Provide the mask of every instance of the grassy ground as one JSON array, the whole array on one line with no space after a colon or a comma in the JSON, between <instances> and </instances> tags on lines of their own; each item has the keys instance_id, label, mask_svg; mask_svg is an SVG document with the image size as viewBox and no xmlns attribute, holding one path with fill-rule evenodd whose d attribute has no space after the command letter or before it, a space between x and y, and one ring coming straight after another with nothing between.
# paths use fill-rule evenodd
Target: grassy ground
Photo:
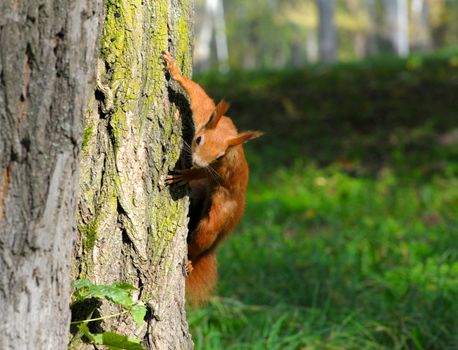
<instances>
[{"instance_id":1,"label":"grassy ground","mask_svg":"<svg viewBox=\"0 0 458 350\"><path fill-rule=\"evenodd\" d=\"M397 60L323 68L319 67L293 72L236 73L228 77L201 76L200 81L215 97L225 97L234 104L230 114L239 126L267 131L266 136L246 146L252 172L246 214L242 225L219 250L220 280L216 297L208 306L189 312L191 329L198 349L458 349L458 142L448 133L458 127L458 71L456 58L446 58Z\"/></svg>"}]
</instances>

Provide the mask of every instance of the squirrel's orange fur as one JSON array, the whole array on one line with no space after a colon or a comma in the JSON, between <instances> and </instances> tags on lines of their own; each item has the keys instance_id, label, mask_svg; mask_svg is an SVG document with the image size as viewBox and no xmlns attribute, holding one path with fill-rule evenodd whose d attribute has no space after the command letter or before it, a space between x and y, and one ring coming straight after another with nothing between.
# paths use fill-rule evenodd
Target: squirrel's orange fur
<instances>
[{"instance_id":1,"label":"squirrel's orange fur","mask_svg":"<svg viewBox=\"0 0 458 350\"><path fill-rule=\"evenodd\" d=\"M245 195L248 183L249 171L242 145L246 141L258 137L263 134L257 131L250 131L239 133L230 118L223 115L227 110L229 106L223 99L216 107L214 102L198 84L182 75L178 69L170 53L164 51L163 56L172 79L178 82L189 97L195 128L195 134L191 145L193 166L189 169L180 170L168 176L166 181L167 185L188 183L191 189L190 230L188 241L188 276L186 280L186 292L188 301L192 304L199 304L207 300L215 287L217 276L215 252L218 245L235 227L242 217L245 206Z\"/></svg>"}]
</instances>

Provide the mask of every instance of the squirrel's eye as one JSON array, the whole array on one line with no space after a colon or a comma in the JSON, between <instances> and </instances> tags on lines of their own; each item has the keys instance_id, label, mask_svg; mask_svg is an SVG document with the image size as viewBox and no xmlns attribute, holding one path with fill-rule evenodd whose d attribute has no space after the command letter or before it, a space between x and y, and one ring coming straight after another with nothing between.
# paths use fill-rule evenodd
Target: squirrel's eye
<instances>
[{"instance_id":1,"label":"squirrel's eye","mask_svg":"<svg viewBox=\"0 0 458 350\"><path fill-rule=\"evenodd\" d=\"M224 156L226 154L223 154L219 156L215 159L217 160L221 160Z\"/></svg>"},{"instance_id":2,"label":"squirrel's eye","mask_svg":"<svg viewBox=\"0 0 458 350\"><path fill-rule=\"evenodd\" d=\"M199 145L201 141L201 136L198 136L195 140L196 144Z\"/></svg>"}]
</instances>

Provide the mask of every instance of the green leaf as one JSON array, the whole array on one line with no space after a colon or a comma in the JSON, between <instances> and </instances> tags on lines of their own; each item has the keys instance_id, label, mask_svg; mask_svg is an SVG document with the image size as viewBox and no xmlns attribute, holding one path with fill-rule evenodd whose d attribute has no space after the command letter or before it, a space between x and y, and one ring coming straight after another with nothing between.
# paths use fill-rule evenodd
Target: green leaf
<instances>
[{"instance_id":1,"label":"green leaf","mask_svg":"<svg viewBox=\"0 0 458 350\"><path fill-rule=\"evenodd\" d=\"M117 333L111 332L105 332L93 335L94 339L94 343L98 345L104 345L108 346L112 349L140 350L145 350L143 346L139 344L141 343L139 339L129 338L126 336Z\"/></svg>"},{"instance_id":2,"label":"green leaf","mask_svg":"<svg viewBox=\"0 0 458 350\"><path fill-rule=\"evenodd\" d=\"M141 326L144 320L145 315L147 310L145 306L141 304L136 304L131 308L131 312L134 319L139 327Z\"/></svg>"},{"instance_id":3,"label":"green leaf","mask_svg":"<svg viewBox=\"0 0 458 350\"><path fill-rule=\"evenodd\" d=\"M95 334L91 333L86 323L82 324L78 325L79 330L83 333L90 342L97 345L106 345L112 349L142 350L144 350L144 347L140 345L140 339L130 338L126 336L112 332L106 332Z\"/></svg>"},{"instance_id":4,"label":"green leaf","mask_svg":"<svg viewBox=\"0 0 458 350\"><path fill-rule=\"evenodd\" d=\"M82 288L87 287L93 284L87 279L81 279L83 280L78 280L74 281L73 286L76 290L78 290Z\"/></svg>"},{"instance_id":5,"label":"green leaf","mask_svg":"<svg viewBox=\"0 0 458 350\"><path fill-rule=\"evenodd\" d=\"M127 290L125 291L137 290L137 288L128 283L122 282L116 282L111 285L115 286L117 288Z\"/></svg>"},{"instance_id":6,"label":"green leaf","mask_svg":"<svg viewBox=\"0 0 458 350\"><path fill-rule=\"evenodd\" d=\"M97 298L101 299L104 298L116 304L121 305L129 309L134 303L132 299L131 291L137 289L131 285L127 283L115 283L108 285L96 285L85 279L86 280L79 280L74 283L75 292L74 294L77 300L82 300L90 298Z\"/></svg>"},{"instance_id":7,"label":"green leaf","mask_svg":"<svg viewBox=\"0 0 458 350\"><path fill-rule=\"evenodd\" d=\"M105 298L113 302L113 303L122 305L126 307L132 306L133 302L130 291L118 287L114 285L100 285L93 289L93 293L94 297L101 298Z\"/></svg>"},{"instance_id":8,"label":"green leaf","mask_svg":"<svg viewBox=\"0 0 458 350\"><path fill-rule=\"evenodd\" d=\"M91 333L86 323L82 323L78 325L78 329L87 337L90 342L95 342L95 335Z\"/></svg>"}]
</instances>

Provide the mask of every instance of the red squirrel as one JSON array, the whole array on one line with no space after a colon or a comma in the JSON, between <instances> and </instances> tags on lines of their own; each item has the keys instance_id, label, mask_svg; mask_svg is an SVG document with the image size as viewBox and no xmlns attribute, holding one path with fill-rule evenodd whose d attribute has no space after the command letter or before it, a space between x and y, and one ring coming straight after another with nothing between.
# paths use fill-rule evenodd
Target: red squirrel
<instances>
[{"instance_id":1,"label":"red squirrel","mask_svg":"<svg viewBox=\"0 0 458 350\"><path fill-rule=\"evenodd\" d=\"M188 302L192 305L198 305L208 300L216 285L217 275L215 251L218 246L233 230L242 217L245 206L245 196L248 184L249 170L242 145L245 142L263 135L258 131L246 131L239 134L230 117L224 116L230 105L223 100L216 106L213 100L209 97L201 86L181 74L169 52L163 52L162 56L171 78L178 83L189 97L195 131L191 146L192 168L175 171L168 175L165 182L168 186L189 184L191 204L188 243L188 275L186 279L186 294Z\"/></svg>"}]
</instances>

